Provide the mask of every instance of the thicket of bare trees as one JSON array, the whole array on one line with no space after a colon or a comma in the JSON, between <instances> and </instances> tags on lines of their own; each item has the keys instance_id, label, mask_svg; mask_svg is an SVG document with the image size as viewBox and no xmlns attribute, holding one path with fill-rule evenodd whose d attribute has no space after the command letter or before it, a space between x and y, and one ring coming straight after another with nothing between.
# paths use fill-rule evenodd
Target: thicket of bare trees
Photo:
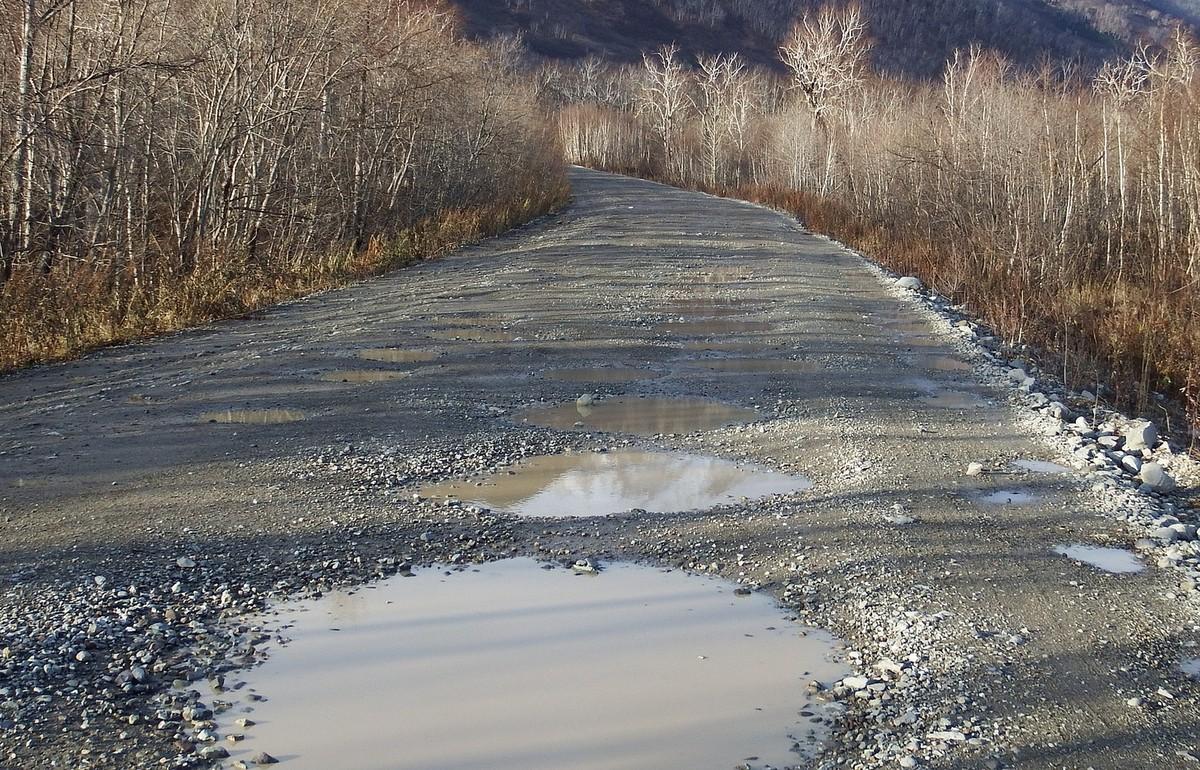
<instances>
[{"instance_id":1,"label":"thicket of bare trees","mask_svg":"<svg viewBox=\"0 0 1200 770\"><path fill-rule=\"evenodd\" d=\"M604 97L569 98L579 74L559 67L545 74L545 96L559 100L563 139L573 162L617 169L762 200L791 210L811 225L861 247L899 271L918 274L939 290L974 307L1011 341L1036 343L1076 385L1108 382L1115 401L1150 410L1156 390L1182 398L1194 427L1200 427L1200 83L1197 45L1179 31L1166 47L1109 63L1095 77L1068 72L1019 70L994 54L976 49L960 52L947 62L941 82L916 83L877 76L865 69L867 36L857 10L824 10L801 21L780 52L789 77L734 66L715 79L711 60L688 66L666 51L641 70L629 67L589 77L611 83ZM668 103L687 105L668 138L659 122L638 117L659 115ZM672 58L680 69L665 89L662 64Z\"/></svg>"},{"instance_id":2,"label":"thicket of bare trees","mask_svg":"<svg viewBox=\"0 0 1200 770\"><path fill-rule=\"evenodd\" d=\"M544 210L564 196L561 152L536 103L532 82L518 70L516 48L507 41L485 46L464 43L455 33L453 15L435 2L342 0L4 0L0 14L0 203L0 367L60 354L88 345L237 311L394 264L446 243L495 230Z\"/></svg>"}]
</instances>

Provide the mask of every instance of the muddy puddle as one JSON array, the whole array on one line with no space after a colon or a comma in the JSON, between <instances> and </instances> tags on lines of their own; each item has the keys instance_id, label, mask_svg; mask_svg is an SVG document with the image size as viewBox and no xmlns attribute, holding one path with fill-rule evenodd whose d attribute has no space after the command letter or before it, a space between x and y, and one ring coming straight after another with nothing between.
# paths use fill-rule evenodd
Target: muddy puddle
<instances>
[{"instance_id":1,"label":"muddy puddle","mask_svg":"<svg viewBox=\"0 0 1200 770\"><path fill-rule=\"evenodd\" d=\"M991 506L1026 506L1035 504L1041 500L1040 496L1028 490L1014 489L1001 489L988 492L983 492L976 495L974 499L981 504Z\"/></svg>"},{"instance_id":2,"label":"muddy puddle","mask_svg":"<svg viewBox=\"0 0 1200 770\"><path fill-rule=\"evenodd\" d=\"M802 764L829 734L812 715L830 716L827 707L807 701L805 686L810 679L830 683L846 673L831 659L839 648L832 636L792 623L766 595L735 596L732 583L629 564L609 564L597 575L579 575L560 567L549 569L530 559L512 559L453 574L434 568L352 592L335 592L317 601L286 605L268 621L271 628L286 622L287 645L271 645L267 662L246 675L247 687L232 694L235 706L217 718L220 732L244 734L245 740L227 744L231 764L267 751L290 770L460 770L465 767L498 770L727 770L740 764L781 767ZM240 717L256 723L243 729L234 725ZM247 692L267 699L251 704Z\"/></svg>"},{"instance_id":3,"label":"muddy puddle","mask_svg":"<svg viewBox=\"0 0 1200 770\"><path fill-rule=\"evenodd\" d=\"M524 516L537 517L595 516L635 511L672 512L703 510L741 500L800 491L812 487L807 478L780 473L762 466L691 454L622 450L603 453L572 453L535 458L480 480L441 484L421 489L422 495L431 498L452 498Z\"/></svg>"},{"instance_id":4,"label":"muddy puddle","mask_svg":"<svg viewBox=\"0 0 1200 770\"><path fill-rule=\"evenodd\" d=\"M700 336L730 334L762 332L773 330L776 326L772 323L764 321L747 321L725 319L678 321L657 324L654 328L654 332L690 336Z\"/></svg>"},{"instance_id":5,"label":"muddy puddle","mask_svg":"<svg viewBox=\"0 0 1200 770\"><path fill-rule=\"evenodd\" d=\"M263 425L291 423L305 420L306 416L302 411L289 409L237 410L227 410L208 412L201 416L200 421L207 423Z\"/></svg>"},{"instance_id":6,"label":"muddy puddle","mask_svg":"<svg viewBox=\"0 0 1200 770\"><path fill-rule=\"evenodd\" d=\"M712 359L701 359L688 362L688 367L723 373L815 373L821 371L821 366L815 362L811 361L788 359L750 358L716 358Z\"/></svg>"},{"instance_id":7,"label":"muddy puddle","mask_svg":"<svg viewBox=\"0 0 1200 770\"><path fill-rule=\"evenodd\" d=\"M410 372L402 371L362 370L346 370L329 372L322 374L320 380L328 382L359 384L367 384L399 380L409 376Z\"/></svg>"},{"instance_id":8,"label":"muddy puddle","mask_svg":"<svg viewBox=\"0 0 1200 770\"><path fill-rule=\"evenodd\" d=\"M587 403L572 402L556 406L527 409L517 414L517 419L538 426L562 430L581 428L599 431L649 436L660 434L681 434L710 430L755 421L760 415L754 410L697 398L650 397L646 398L620 397Z\"/></svg>"},{"instance_id":9,"label":"muddy puddle","mask_svg":"<svg viewBox=\"0 0 1200 770\"><path fill-rule=\"evenodd\" d=\"M360 359L388 363L420 363L432 361L438 358L440 354L436 352L424 350L389 348L382 348L378 349L367 349L357 352Z\"/></svg>"},{"instance_id":10,"label":"muddy puddle","mask_svg":"<svg viewBox=\"0 0 1200 770\"><path fill-rule=\"evenodd\" d=\"M1083 544L1071 544L1056 546L1053 552L1112 574L1131 574L1143 571L1146 567L1139 557L1132 552L1124 549Z\"/></svg>"},{"instance_id":11,"label":"muddy puddle","mask_svg":"<svg viewBox=\"0 0 1200 770\"><path fill-rule=\"evenodd\" d=\"M652 370L631 368L611 367L586 367L578 368L551 369L542 374L545 379L562 382L602 384L618 384L660 378L663 374Z\"/></svg>"},{"instance_id":12,"label":"muddy puddle","mask_svg":"<svg viewBox=\"0 0 1200 770\"><path fill-rule=\"evenodd\" d=\"M1038 474L1063 474L1070 473L1072 469L1063 465L1047 461L1023 459L1019 459L1012 462L1011 465L1016 468L1028 472Z\"/></svg>"},{"instance_id":13,"label":"muddy puddle","mask_svg":"<svg viewBox=\"0 0 1200 770\"><path fill-rule=\"evenodd\" d=\"M491 329L475 327L460 327L429 331L427 335L436 339L475 342L514 342L519 338L514 332L501 329Z\"/></svg>"}]
</instances>

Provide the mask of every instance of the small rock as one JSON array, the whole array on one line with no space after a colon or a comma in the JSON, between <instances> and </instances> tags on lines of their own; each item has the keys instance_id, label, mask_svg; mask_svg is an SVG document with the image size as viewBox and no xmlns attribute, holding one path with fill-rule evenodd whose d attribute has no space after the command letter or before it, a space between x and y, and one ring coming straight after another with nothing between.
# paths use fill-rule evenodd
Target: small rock
<instances>
[{"instance_id":1,"label":"small rock","mask_svg":"<svg viewBox=\"0 0 1200 770\"><path fill-rule=\"evenodd\" d=\"M279 762L275 757L265 752L260 752L251 759L255 764L261 766L275 764Z\"/></svg>"},{"instance_id":2,"label":"small rock","mask_svg":"<svg viewBox=\"0 0 1200 770\"><path fill-rule=\"evenodd\" d=\"M190 569L196 567L196 562L192 559L185 556L177 558L176 562L177 566L184 569Z\"/></svg>"},{"instance_id":3,"label":"small rock","mask_svg":"<svg viewBox=\"0 0 1200 770\"><path fill-rule=\"evenodd\" d=\"M911 276L907 276L899 279L895 282L898 287L915 291L919 291L923 289L923 283L918 278Z\"/></svg>"},{"instance_id":4,"label":"small rock","mask_svg":"<svg viewBox=\"0 0 1200 770\"><path fill-rule=\"evenodd\" d=\"M984 469L983 465L977 462L973 462L968 465L966 472L966 475L971 476L978 476L982 474Z\"/></svg>"}]
</instances>

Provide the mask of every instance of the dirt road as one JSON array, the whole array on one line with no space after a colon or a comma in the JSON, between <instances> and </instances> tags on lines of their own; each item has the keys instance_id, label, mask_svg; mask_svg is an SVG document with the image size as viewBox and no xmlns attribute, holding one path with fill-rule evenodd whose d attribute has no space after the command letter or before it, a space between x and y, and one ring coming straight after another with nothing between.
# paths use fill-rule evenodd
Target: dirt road
<instances>
[{"instance_id":1,"label":"dirt road","mask_svg":"<svg viewBox=\"0 0 1200 770\"><path fill-rule=\"evenodd\" d=\"M1110 512L1134 499L1082 472L1034 473L1009 465L1019 459L1063 461L983 360L969 361L974 345L870 270L861 259L763 208L576 169L574 204L564 213L432 263L234 321L0 378L0 648L0 766L149 767L160 756L192 758L195 747L133 715L158 689L130 673L139 657L112 655L131 643L150 651L150 679L171 669L166 654L201 631L147 643L139 634L165 616L198 622L215 646L220 618L290 594L368 579L398 561L481 560L510 555L638 559L724 575L775 594L807 622L827 628L848 642L850 663L879 685L837 689L848 710L823 761L841 767L1193 768L1200 753L1200 686L1175 668L1197 642L1197 600L1171 568L1114 576L1054 553L1069 542L1129 545L1142 534L1116 523ZM620 445L684 450L757 463L810 478L809 490L702 512L529 520L413 498L421 483L466 476L528 455ZM521 421L521 410L537 403L572 403L585 391L602 403L624 396L701 399L757 411L754 422L694 432L664 417L657 436L612 435L568 424L560 431ZM547 376L553 369L618 366L649 371L649 379L603 383L590 374ZM101 708L105 687L127 700ZM964 474L973 461L994 472Z\"/></svg>"}]
</instances>

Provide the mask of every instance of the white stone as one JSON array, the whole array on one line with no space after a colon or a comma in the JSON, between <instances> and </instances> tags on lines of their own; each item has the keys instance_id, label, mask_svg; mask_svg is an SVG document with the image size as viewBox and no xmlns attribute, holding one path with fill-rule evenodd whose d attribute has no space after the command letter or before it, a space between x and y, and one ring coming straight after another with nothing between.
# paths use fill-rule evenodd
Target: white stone
<instances>
[{"instance_id":1,"label":"white stone","mask_svg":"<svg viewBox=\"0 0 1200 770\"><path fill-rule=\"evenodd\" d=\"M900 278L896 281L896 285L901 288L919 291L923 288L923 283L915 277L909 276Z\"/></svg>"}]
</instances>

